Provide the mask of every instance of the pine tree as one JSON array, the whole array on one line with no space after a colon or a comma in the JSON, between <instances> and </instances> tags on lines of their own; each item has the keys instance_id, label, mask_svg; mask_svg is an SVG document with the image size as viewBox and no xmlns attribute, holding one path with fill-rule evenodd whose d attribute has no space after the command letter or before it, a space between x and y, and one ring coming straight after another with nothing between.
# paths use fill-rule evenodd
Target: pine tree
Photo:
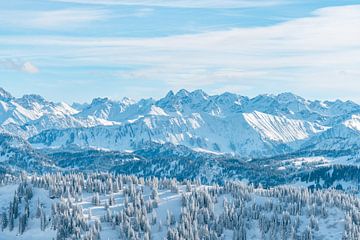
<instances>
[{"instance_id":1,"label":"pine tree","mask_svg":"<svg viewBox=\"0 0 360 240\"><path fill-rule=\"evenodd\" d=\"M24 232L26 228L27 222L27 217L24 213L20 218L19 216L19 220L18 231L21 236Z\"/></svg>"},{"instance_id":2,"label":"pine tree","mask_svg":"<svg viewBox=\"0 0 360 240\"><path fill-rule=\"evenodd\" d=\"M38 198L37 203L36 218L40 218L41 214L41 208L42 210L40 203L39 199Z\"/></svg>"},{"instance_id":3,"label":"pine tree","mask_svg":"<svg viewBox=\"0 0 360 240\"><path fill-rule=\"evenodd\" d=\"M47 225L46 214L43 209L41 209L40 218L40 229L43 231L45 231Z\"/></svg>"},{"instance_id":4,"label":"pine tree","mask_svg":"<svg viewBox=\"0 0 360 240\"><path fill-rule=\"evenodd\" d=\"M313 238L311 230L312 229L308 226L305 230L303 234L303 239L306 240L312 240Z\"/></svg>"},{"instance_id":5,"label":"pine tree","mask_svg":"<svg viewBox=\"0 0 360 240\"><path fill-rule=\"evenodd\" d=\"M96 206L100 206L100 199L99 194L100 193L96 192L92 199L92 203Z\"/></svg>"},{"instance_id":6,"label":"pine tree","mask_svg":"<svg viewBox=\"0 0 360 240\"><path fill-rule=\"evenodd\" d=\"M6 212L4 212L2 213L1 222L1 229L3 232L5 228L6 229L8 225L8 220Z\"/></svg>"},{"instance_id":7,"label":"pine tree","mask_svg":"<svg viewBox=\"0 0 360 240\"><path fill-rule=\"evenodd\" d=\"M156 211L153 211L151 217L152 215L151 220L151 225L155 225L157 221L157 216Z\"/></svg>"},{"instance_id":8,"label":"pine tree","mask_svg":"<svg viewBox=\"0 0 360 240\"><path fill-rule=\"evenodd\" d=\"M8 217L9 221L8 225L9 227L9 231L12 231L14 228L14 215L13 211L14 211L13 207L13 203L11 202L10 201L9 215L9 219Z\"/></svg>"},{"instance_id":9,"label":"pine tree","mask_svg":"<svg viewBox=\"0 0 360 240\"><path fill-rule=\"evenodd\" d=\"M166 225L169 227L171 224L171 214L169 210L167 210L166 221Z\"/></svg>"},{"instance_id":10,"label":"pine tree","mask_svg":"<svg viewBox=\"0 0 360 240\"><path fill-rule=\"evenodd\" d=\"M159 220L158 225L158 232L161 232L162 230L162 222L163 221Z\"/></svg>"},{"instance_id":11,"label":"pine tree","mask_svg":"<svg viewBox=\"0 0 360 240\"><path fill-rule=\"evenodd\" d=\"M115 199L113 194L110 194L109 199L109 206L112 206L116 204Z\"/></svg>"},{"instance_id":12,"label":"pine tree","mask_svg":"<svg viewBox=\"0 0 360 240\"><path fill-rule=\"evenodd\" d=\"M92 212L91 208L89 208L88 213L88 220L91 220L92 218Z\"/></svg>"}]
</instances>

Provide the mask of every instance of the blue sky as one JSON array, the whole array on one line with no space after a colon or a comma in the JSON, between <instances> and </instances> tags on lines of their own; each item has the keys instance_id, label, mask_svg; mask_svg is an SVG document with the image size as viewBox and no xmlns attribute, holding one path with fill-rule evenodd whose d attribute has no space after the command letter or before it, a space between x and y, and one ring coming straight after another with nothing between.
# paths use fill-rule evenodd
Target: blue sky
<instances>
[{"instance_id":1,"label":"blue sky","mask_svg":"<svg viewBox=\"0 0 360 240\"><path fill-rule=\"evenodd\" d=\"M80 102L89 101L96 96L106 96L116 99L126 96L134 98L151 97L159 98L169 91L184 88L191 90L201 88L211 94L229 91L251 96L263 93L276 93L290 91L310 99L349 99L360 103L360 8L359 1L261 0L108 0L14 0L0 2L0 86L17 96L27 93L38 93L54 101Z\"/></svg>"}]
</instances>

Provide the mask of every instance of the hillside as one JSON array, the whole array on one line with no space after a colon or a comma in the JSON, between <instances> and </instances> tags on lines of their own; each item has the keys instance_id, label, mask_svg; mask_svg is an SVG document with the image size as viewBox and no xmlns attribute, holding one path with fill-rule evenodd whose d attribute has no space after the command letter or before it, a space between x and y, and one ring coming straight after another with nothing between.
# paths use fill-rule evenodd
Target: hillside
<instances>
[{"instance_id":1,"label":"hillside","mask_svg":"<svg viewBox=\"0 0 360 240\"><path fill-rule=\"evenodd\" d=\"M146 179L123 175L95 174L85 175L81 174L62 175L61 174L28 177L23 174L20 179L3 181L0 191L0 208L2 214L0 239L27 239L31 238L42 239L163 239L261 239L359 239L360 228L359 221L359 198L332 190L310 192L306 189L290 187L279 187L268 190L254 187L238 182L228 182L222 187L215 185L202 185L196 181L179 182L175 180L151 178Z\"/></svg>"}]
</instances>

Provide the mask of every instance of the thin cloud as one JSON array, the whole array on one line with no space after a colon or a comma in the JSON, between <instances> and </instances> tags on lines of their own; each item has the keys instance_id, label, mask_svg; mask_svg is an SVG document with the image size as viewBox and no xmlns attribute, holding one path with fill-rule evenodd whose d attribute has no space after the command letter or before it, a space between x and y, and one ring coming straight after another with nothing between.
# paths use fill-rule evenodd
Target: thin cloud
<instances>
[{"instance_id":1,"label":"thin cloud","mask_svg":"<svg viewBox=\"0 0 360 240\"><path fill-rule=\"evenodd\" d=\"M292 20L271 26L248 28L237 28L225 31L218 31L195 34L153 38L104 38L32 37L4 37L0 39L0 53L8 54L7 46L14 47L18 46L25 50L18 53L19 57L25 54L38 56L43 65L54 64L63 67L79 67L94 66L115 69L125 65L133 67L131 71L119 73L116 77L130 79L138 81L150 80L171 86L201 87L210 84L214 86L224 84L228 86L247 86L247 89L261 89L265 92L275 92L283 90L302 92L318 92L324 89L335 96L360 88L360 75L358 69L360 65L360 11L360 4L351 6L324 8L316 11L309 17ZM46 61L50 58L55 61Z\"/></svg>"},{"instance_id":2,"label":"thin cloud","mask_svg":"<svg viewBox=\"0 0 360 240\"><path fill-rule=\"evenodd\" d=\"M0 23L4 25L8 25L27 28L47 29L51 29L62 28L72 29L83 26L85 24L105 19L109 17L109 12L105 10L99 9L63 9L59 10L33 11L14 11L8 10L0 11Z\"/></svg>"},{"instance_id":3,"label":"thin cloud","mask_svg":"<svg viewBox=\"0 0 360 240\"><path fill-rule=\"evenodd\" d=\"M32 63L28 61L15 60L11 59L0 59L0 69L13 70L21 72L23 72L31 74L35 74L39 72L39 69Z\"/></svg>"},{"instance_id":4,"label":"thin cloud","mask_svg":"<svg viewBox=\"0 0 360 240\"><path fill-rule=\"evenodd\" d=\"M24 72L34 74L39 72L39 70L33 63L29 62L24 62L26 63L23 63L21 70Z\"/></svg>"},{"instance_id":5,"label":"thin cloud","mask_svg":"<svg viewBox=\"0 0 360 240\"><path fill-rule=\"evenodd\" d=\"M121 5L144 6L164 7L183 8L243 8L260 7L264 7L284 4L289 3L289 1L281 0L222 0L218 1L210 0L53 0L53 1L73 3L89 4L102 5Z\"/></svg>"}]
</instances>

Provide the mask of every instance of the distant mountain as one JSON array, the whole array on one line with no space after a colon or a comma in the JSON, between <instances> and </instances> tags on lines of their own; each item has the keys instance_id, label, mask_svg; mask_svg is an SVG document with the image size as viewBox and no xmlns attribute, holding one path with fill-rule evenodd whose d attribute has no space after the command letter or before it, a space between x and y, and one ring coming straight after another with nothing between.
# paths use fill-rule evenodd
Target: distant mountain
<instances>
[{"instance_id":1,"label":"distant mountain","mask_svg":"<svg viewBox=\"0 0 360 240\"><path fill-rule=\"evenodd\" d=\"M94 116L90 116L86 118L74 117L75 114L79 113L79 111L65 103L56 103L45 100L44 98L38 95L26 95L17 99L0 87L0 125L3 130L11 134L27 138L47 129L61 129L73 127L89 127L99 125L110 125L115 124L105 120L97 118Z\"/></svg>"},{"instance_id":2,"label":"distant mountain","mask_svg":"<svg viewBox=\"0 0 360 240\"><path fill-rule=\"evenodd\" d=\"M202 90L170 92L161 99L143 99L136 101L125 98L119 101L106 98L96 98L90 103L68 105L64 103L54 103L36 95L26 95L18 99L0 88L0 129L2 141L2 171L22 171L76 170L87 171L100 170L151 176L185 178L200 178L209 182L213 181L220 182L226 179L243 179L268 185L273 185L295 181L296 176L302 178L318 167L333 166L343 166L340 171L342 175L346 166L360 165L360 105L350 101L311 101L290 93L284 93L277 95L262 95L250 98L227 92L219 95L209 95Z\"/></svg>"},{"instance_id":3,"label":"distant mountain","mask_svg":"<svg viewBox=\"0 0 360 240\"><path fill-rule=\"evenodd\" d=\"M313 136L304 143L301 147L304 148L314 150L323 150L333 151L340 150L344 151L346 150L351 151L355 153L360 153L360 123L358 115L353 115L351 118L324 131L319 134Z\"/></svg>"},{"instance_id":4,"label":"distant mountain","mask_svg":"<svg viewBox=\"0 0 360 240\"><path fill-rule=\"evenodd\" d=\"M96 98L90 103L68 105L64 103L53 103L37 95L26 95L20 98L16 98L4 90L0 88L0 123L3 131L25 138L38 147L61 147L65 148L69 145L77 145L83 148L97 148L122 151L135 149L144 142L170 143L184 145L198 151L206 151L222 153L231 153L250 158L254 157L271 156L297 151L301 148L327 149L336 147L341 148L339 141L339 135L347 135L341 137L351 137L343 141L343 146L349 146L348 142L357 144L359 128L360 105L350 101L310 101L290 93L285 93L277 95L261 95L251 98L229 93L211 96L200 90L189 92L183 89L176 93L170 91L165 97L158 100L150 99L143 99L136 101L125 98L119 102L105 98Z\"/></svg>"},{"instance_id":5,"label":"distant mountain","mask_svg":"<svg viewBox=\"0 0 360 240\"><path fill-rule=\"evenodd\" d=\"M75 114L64 114L60 117L48 119L44 117L22 126L26 132L31 132L29 140L36 147L66 148L70 145L76 145L82 148L104 149L120 151L135 150L144 142L171 143L177 145L183 145L195 150L219 153L230 153L246 158L268 157L298 151L302 148L314 147L318 150L322 148L321 141L327 133L342 128L346 131L351 128L354 133L349 140L354 142L358 140L359 125L360 105L350 101L310 101L290 93L285 93L277 95L261 95L251 98L229 93L211 96L200 90L189 92L184 89L176 93L171 91L164 97L158 100L150 99L143 99L136 101L125 98L120 101L114 101L107 98L96 98L91 103L79 108ZM340 145L333 146L341 149Z\"/></svg>"}]
</instances>

